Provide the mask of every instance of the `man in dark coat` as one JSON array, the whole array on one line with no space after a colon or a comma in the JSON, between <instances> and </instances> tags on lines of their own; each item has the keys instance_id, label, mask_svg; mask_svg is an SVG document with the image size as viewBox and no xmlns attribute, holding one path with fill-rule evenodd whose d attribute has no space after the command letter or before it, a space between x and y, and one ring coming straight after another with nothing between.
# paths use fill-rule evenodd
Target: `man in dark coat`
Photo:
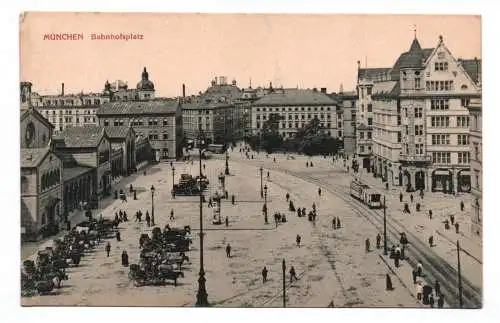
<instances>
[{"instance_id":1,"label":"man in dark coat","mask_svg":"<svg viewBox=\"0 0 500 323\"><path fill-rule=\"evenodd\" d=\"M268 282L267 281L267 277L268 271L266 267L264 267L262 271L263 284L264 283Z\"/></svg>"},{"instance_id":2,"label":"man in dark coat","mask_svg":"<svg viewBox=\"0 0 500 323\"><path fill-rule=\"evenodd\" d=\"M287 203L288 202L290 197L289 193L286 193L286 197L285 195L286 199Z\"/></svg>"},{"instance_id":3,"label":"man in dark coat","mask_svg":"<svg viewBox=\"0 0 500 323\"><path fill-rule=\"evenodd\" d=\"M441 294L440 285L440 284L438 280L435 280L435 284L434 287L436 294L436 295L440 295Z\"/></svg>"},{"instance_id":4,"label":"man in dark coat","mask_svg":"<svg viewBox=\"0 0 500 323\"><path fill-rule=\"evenodd\" d=\"M228 243L226 247L226 254L227 258L230 258L231 256L231 247L229 243Z\"/></svg>"},{"instance_id":5,"label":"man in dark coat","mask_svg":"<svg viewBox=\"0 0 500 323\"><path fill-rule=\"evenodd\" d=\"M318 190L318 194L320 197L322 192L320 187Z\"/></svg>"},{"instance_id":6,"label":"man in dark coat","mask_svg":"<svg viewBox=\"0 0 500 323\"><path fill-rule=\"evenodd\" d=\"M439 296L438 302L437 300L438 308L443 308L444 306L444 296L445 295L441 294Z\"/></svg>"},{"instance_id":7,"label":"man in dark coat","mask_svg":"<svg viewBox=\"0 0 500 323\"><path fill-rule=\"evenodd\" d=\"M229 223L228 217L226 215L225 220L225 226L228 227Z\"/></svg>"},{"instance_id":8,"label":"man in dark coat","mask_svg":"<svg viewBox=\"0 0 500 323\"><path fill-rule=\"evenodd\" d=\"M379 232L376 237L376 248L379 249L380 249L381 243L381 236Z\"/></svg>"},{"instance_id":9,"label":"man in dark coat","mask_svg":"<svg viewBox=\"0 0 500 323\"><path fill-rule=\"evenodd\" d=\"M429 217L432 221L432 217L433 213L432 210L429 210Z\"/></svg>"},{"instance_id":10,"label":"man in dark coat","mask_svg":"<svg viewBox=\"0 0 500 323\"><path fill-rule=\"evenodd\" d=\"M123 251L121 256L122 266L127 267L128 267L129 263L129 260L128 255L126 251Z\"/></svg>"},{"instance_id":11,"label":"man in dark coat","mask_svg":"<svg viewBox=\"0 0 500 323\"><path fill-rule=\"evenodd\" d=\"M415 268L414 267L412 271L412 275L413 283L416 284L417 282L417 272Z\"/></svg>"},{"instance_id":12,"label":"man in dark coat","mask_svg":"<svg viewBox=\"0 0 500 323\"><path fill-rule=\"evenodd\" d=\"M150 227L151 221L150 215L149 215L148 211L146 211L146 215L145 217L147 224L148 227Z\"/></svg>"},{"instance_id":13,"label":"man in dark coat","mask_svg":"<svg viewBox=\"0 0 500 323\"><path fill-rule=\"evenodd\" d=\"M386 290L391 291L389 290L393 290L392 281L389 274L386 274Z\"/></svg>"},{"instance_id":14,"label":"man in dark coat","mask_svg":"<svg viewBox=\"0 0 500 323\"><path fill-rule=\"evenodd\" d=\"M302 236L298 235L296 237L296 242L298 247L300 247L301 237Z\"/></svg>"},{"instance_id":15,"label":"man in dark coat","mask_svg":"<svg viewBox=\"0 0 500 323\"><path fill-rule=\"evenodd\" d=\"M460 203L460 208L463 213L464 210L464 203L462 200Z\"/></svg>"},{"instance_id":16,"label":"man in dark coat","mask_svg":"<svg viewBox=\"0 0 500 323\"><path fill-rule=\"evenodd\" d=\"M459 232L459 224L457 221L455 224L456 233L458 234Z\"/></svg>"},{"instance_id":17,"label":"man in dark coat","mask_svg":"<svg viewBox=\"0 0 500 323\"><path fill-rule=\"evenodd\" d=\"M413 202L413 198L414 200L413 195L414 194L410 194L410 200L412 204Z\"/></svg>"},{"instance_id":18,"label":"man in dark coat","mask_svg":"<svg viewBox=\"0 0 500 323\"><path fill-rule=\"evenodd\" d=\"M117 231L116 234L116 239L118 242L121 241L121 235L119 231Z\"/></svg>"},{"instance_id":19,"label":"man in dark coat","mask_svg":"<svg viewBox=\"0 0 500 323\"><path fill-rule=\"evenodd\" d=\"M402 204L403 200L403 195L400 191L399 198L399 199Z\"/></svg>"},{"instance_id":20,"label":"man in dark coat","mask_svg":"<svg viewBox=\"0 0 500 323\"><path fill-rule=\"evenodd\" d=\"M339 217L335 218L337 219L336 226L337 224L337 229L341 228L341 223Z\"/></svg>"},{"instance_id":21,"label":"man in dark coat","mask_svg":"<svg viewBox=\"0 0 500 323\"><path fill-rule=\"evenodd\" d=\"M106 254L107 252L107 257L109 257L109 256L111 249L110 243L108 242L105 248Z\"/></svg>"},{"instance_id":22,"label":"man in dark coat","mask_svg":"<svg viewBox=\"0 0 500 323\"><path fill-rule=\"evenodd\" d=\"M289 272L290 274L290 282L291 284L294 278L296 282L298 279L296 275L296 274L295 270L293 266L291 266L291 268Z\"/></svg>"}]
</instances>

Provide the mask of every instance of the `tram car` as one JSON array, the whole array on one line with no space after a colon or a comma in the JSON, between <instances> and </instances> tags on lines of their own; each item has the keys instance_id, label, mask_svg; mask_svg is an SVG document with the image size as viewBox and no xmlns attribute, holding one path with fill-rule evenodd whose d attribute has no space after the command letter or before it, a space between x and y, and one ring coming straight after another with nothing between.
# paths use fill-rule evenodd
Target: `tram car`
<instances>
[{"instance_id":1,"label":"tram car","mask_svg":"<svg viewBox=\"0 0 500 323\"><path fill-rule=\"evenodd\" d=\"M375 190L370 188L370 186L355 180L351 182L350 189L350 195L359 200L369 207L373 209L382 208L381 195Z\"/></svg>"}]
</instances>

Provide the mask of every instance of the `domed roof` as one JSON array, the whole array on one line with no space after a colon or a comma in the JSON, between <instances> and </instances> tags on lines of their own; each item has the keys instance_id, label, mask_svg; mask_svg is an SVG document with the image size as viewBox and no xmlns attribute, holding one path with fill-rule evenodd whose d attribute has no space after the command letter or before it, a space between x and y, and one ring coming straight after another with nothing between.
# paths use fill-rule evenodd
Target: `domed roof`
<instances>
[{"instance_id":1,"label":"domed roof","mask_svg":"<svg viewBox=\"0 0 500 323\"><path fill-rule=\"evenodd\" d=\"M126 90L128 87L127 83L121 80L117 80L114 82L105 84L105 89L107 85L108 84L109 84L110 89L114 91L121 89Z\"/></svg>"},{"instance_id":2,"label":"domed roof","mask_svg":"<svg viewBox=\"0 0 500 323\"><path fill-rule=\"evenodd\" d=\"M154 84L148 79L149 75L146 69L146 67L144 67L144 69L142 73L142 77L140 82L137 85L137 89L140 90L154 90Z\"/></svg>"}]
</instances>

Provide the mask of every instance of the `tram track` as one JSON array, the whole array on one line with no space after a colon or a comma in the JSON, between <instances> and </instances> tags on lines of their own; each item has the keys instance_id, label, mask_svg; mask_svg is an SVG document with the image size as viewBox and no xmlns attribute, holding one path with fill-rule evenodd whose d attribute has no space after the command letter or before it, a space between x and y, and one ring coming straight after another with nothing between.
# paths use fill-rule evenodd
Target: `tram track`
<instances>
[{"instance_id":1,"label":"tram track","mask_svg":"<svg viewBox=\"0 0 500 323\"><path fill-rule=\"evenodd\" d=\"M457 270L444 260L413 234L411 232L406 235L412 242L412 247L406 252L410 257L409 263L414 267L418 260L422 261L429 281L439 280L449 306L459 308L459 298L458 289ZM349 196L349 192L335 187L331 183L296 172L272 167L271 170L292 176L317 185L325 189L342 200L354 210L357 215L363 217L376 228L381 231L383 230L383 214L379 211L368 209L365 205ZM482 308L482 294L481 290L464 277L462 277L462 295L464 308ZM396 223L390 219L387 219L387 227L389 241L399 241L399 233L407 231L404 227Z\"/></svg>"}]
</instances>

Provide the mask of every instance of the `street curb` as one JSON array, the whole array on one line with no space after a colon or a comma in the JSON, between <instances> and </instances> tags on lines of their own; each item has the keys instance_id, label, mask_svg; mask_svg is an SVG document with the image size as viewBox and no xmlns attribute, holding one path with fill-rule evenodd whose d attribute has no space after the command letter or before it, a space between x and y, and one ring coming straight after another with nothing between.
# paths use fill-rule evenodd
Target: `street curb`
<instances>
[{"instance_id":1,"label":"street curb","mask_svg":"<svg viewBox=\"0 0 500 323\"><path fill-rule=\"evenodd\" d=\"M386 264L389 269L393 274L393 275L397 277L399 281L406 289L413 298L418 301L416 297L410 289L399 276L389 263L387 261L382 254L378 254L378 255L382 261Z\"/></svg>"}]
</instances>

